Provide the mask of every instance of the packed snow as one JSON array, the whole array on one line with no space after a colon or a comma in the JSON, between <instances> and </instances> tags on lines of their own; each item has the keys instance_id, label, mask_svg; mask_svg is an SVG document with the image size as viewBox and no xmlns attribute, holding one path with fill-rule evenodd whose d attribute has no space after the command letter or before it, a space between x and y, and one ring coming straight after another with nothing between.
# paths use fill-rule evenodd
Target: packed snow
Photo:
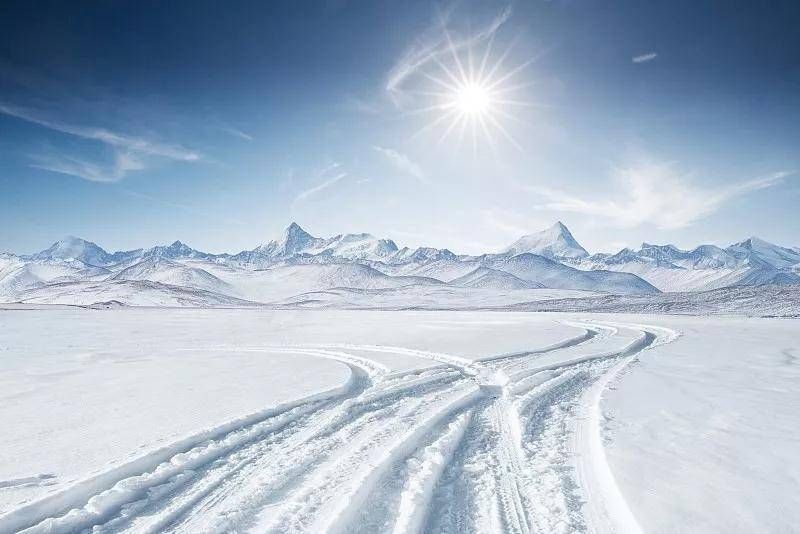
<instances>
[{"instance_id":1,"label":"packed snow","mask_svg":"<svg viewBox=\"0 0 800 534\"><path fill-rule=\"evenodd\" d=\"M799 346L796 320L650 315L449 311L399 311L133 308L111 305L94 308L17 304L0 309L0 427L9 430L0 434L0 532L451 532L789 532L800 522L800 462L796 459Z\"/></svg>"}]
</instances>

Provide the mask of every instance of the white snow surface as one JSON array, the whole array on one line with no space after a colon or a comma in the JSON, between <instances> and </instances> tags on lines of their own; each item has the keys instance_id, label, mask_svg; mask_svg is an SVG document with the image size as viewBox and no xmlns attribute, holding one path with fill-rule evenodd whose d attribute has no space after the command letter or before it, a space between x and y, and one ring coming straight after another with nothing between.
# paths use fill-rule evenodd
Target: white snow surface
<instances>
[{"instance_id":1,"label":"white snow surface","mask_svg":"<svg viewBox=\"0 0 800 534\"><path fill-rule=\"evenodd\" d=\"M614 320L653 322L681 332L679 341L641 353L639 362L606 394L605 431L608 461L630 508L634 511L644 532L794 532L800 522L800 461L797 456L800 364L800 340L797 320L783 319L645 317L617 315Z\"/></svg>"},{"instance_id":2,"label":"white snow surface","mask_svg":"<svg viewBox=\"0 0 800 534\"><path fill-rule=\"evenodd\" d=\"M800 521L800 462L797 458L799 391L797 320L574 313L119 308L107 309L14 305L0 311L0 428L13 429L0 435L0 532L220 532L684 532L791 532Z\"/></svg>"},{"instance_id":3,"label":"white snow surface","mask_svg":"<svg viewBox=\"0 0 800 534\"><path fill-rule=\"evenodd\" d=\"M44 483L0 491L0 509L89 475L92 471L197 432L268 407L341 386L350 377L347 366L317 355L300 353L297 347L325 343L327 347L344 345L394 371L429 367L439 362L402 350L409 348L436 352L451 350L476 355L490 350L511 351L523 349L526 343L554 343L569 329L555 323L528 335L528 317L494 316L472 320L405 313L376 312L367 314L254 310L135 309L91 310L62 307L39 309L25 307L0 311L0 428L13 429L0 437L0 447L4 452L0 466L3 480L23 479L43 473L56 475ZM508 340L489 343L486 334L499 331L508 333ZM374 345L399 348L376 352L367 348Z\"/></svg>"}]
</instances>

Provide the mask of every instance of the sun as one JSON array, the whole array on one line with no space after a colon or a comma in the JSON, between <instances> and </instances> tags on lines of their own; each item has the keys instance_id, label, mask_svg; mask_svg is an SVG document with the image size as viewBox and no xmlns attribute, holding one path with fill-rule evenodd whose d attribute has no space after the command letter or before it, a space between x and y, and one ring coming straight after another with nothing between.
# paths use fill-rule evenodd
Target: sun
<instances>
[{"instance_id":1,"label":"sun","mask_svg":"<svg viewBox=\"0 0 800 534\"><path fill-rule=\"evenodd\" d=\"M452 107L457 108L462 114L480 115L489 112L492 106L492 96L490 90L479 84L473 83L469 83L455 90L452 96Z\"/></svg>"},{"instance_id":2,"label":"sun","mask_svg":"<svg viewBox=\"0 0 800 534\"><path fill-rule=\"evenodd\" d=\"M451 137L457 137L459 145L467 138L471 138L473 154L486 144L496 151L497 139L501 137L518 149L522 149L507 127L509 122L521 122L518 108L531 105L518 94L533 83L518 80L519 75L533 60L527 61L508 70L504 65L512 48L507 49L496 59L492 59L493 34L485 43L472 40L453 41L447 29L443 28L446 46L440 51L431 55L432 59L426 69L421 69L418 90L414 93L428 100L428 105L414 110L414 114L422 113L432 117L414 136L427 132L440 130L439 143ZM483 51L474 49L483 46Z\"/></svg>"}]
</instances>

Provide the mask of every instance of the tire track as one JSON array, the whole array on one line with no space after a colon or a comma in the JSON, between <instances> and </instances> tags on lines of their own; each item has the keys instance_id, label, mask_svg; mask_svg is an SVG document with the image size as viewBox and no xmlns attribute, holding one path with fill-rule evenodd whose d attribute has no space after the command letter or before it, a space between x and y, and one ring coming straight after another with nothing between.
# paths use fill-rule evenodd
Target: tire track
<instances>
[{"instance_id":1,"label":"tire track","mask_svg":"<svg viewBox=\"0 0 800 534\"><path fill-rule=\"evenodd\" d=\"M641 532L641 528L616 482L605 453L602 436L602 423L603 417L601 405L603 393L613 381L617 380L629 365L633 363L642 350L673 342L680 336L679 332L670 329L646 325L634 325L645 333L646 343L638 350L624 354L593 384L582 395L580 408L581 416L572 425L571 452L577 481L582 490L585 504L582 510L590 532L618 532L635 534Z\"/></svg>"},{"instance_id":2,"label":"tire track","mask_svg":"<svg viewBox=\"0 0 800 534\"><path fill-rule=\"evenodd\" d=\"M352 376L343 386L309 397L270 408L218 426L183 439L82 481L44 498L27 504L0 516L0 532L41 532L75 530L86 528L105 520L131 501L139 500L151 489L159 486L180 473L181 469L190 470L217 459L243 445L282 428L296 419L341 399L358 395L373 383L368 374L373 370L349 364Z\"/></svg>"},{"instance_id":3,"label":"tire track","mask_svg":"<svg viewBox=\"0 0 800 534\"><path fill-rule=\"evenodd\" d=\"M331 434L337 430L337 425L331 422L338 419L339 426L353 419L353 403L357 401L363 406L383 398L390 398L396 387L387 388L365 391L359 398L345 400L340 408L327 416L330 424L322 426L327 430L316 430L316 437L321 437L325 434ZM476 372L472 367L472 362L464 359L441 354L390 347L372 346L336 345L332 347L339 349L364 350L378 352L396 352L418 356L424 356L452 367L457 367L464 376L473 376ZM316 346L310 350L322 352L327 355L332 355L345 361L354 361L345 353L336 352L332 354L329 347ZM430 377L412 380L414 386L420 385L424 382L432 382ZM295 352L302 352L309 349L299 346L285 350ZM266 349L250 348L246 350L283 350L272 347ZM169 523L161 521L155 525L161 528ZM197 504L197 499L192 499L189 504L193 505ZM373 376L381 376L386 374L372 372ZM176 514L167 514L174 521ZM548 350L555 350L563 345L559 345ZM447 373L446 369L437 373ZM415 393L421 393L418 389ZM431 371L432 374L438 371ZM575 343L570 341L570 345ZM375 409L374 404L371 409Z\"/></svg>"},{"instance_id":4,"label":"tire track","mask_svg":"<svg viewBox=\"0 0 800 534\"><path fill-rule=\"evenodd\" d=\"M338 360L351 367L351 379L345 386L318 396L254 414L183 441L0 517L0 532L64 532L93 528L97 532L196 532L200 531L317 532L484 532L543 533L614 527L607 517L622 514L625 502L613 481L600 441L600 400L603 391L642 350L675 339L674 331L639 325L570 322L585 333L542 349L472 359L399 347L341 344L211 349L230 351L297 353ZM435 361L439 366L391 374L385 365L350 352L406 355ZM585 349L616 338L621 330L639 331L634 340L619 349L586 354ZM578 487L589 503L583 508L578 499ZM622 531L634 524L622 517Z\"/></svg>"},{"instance_id":5,"label":"tire track","mask_svg":"<svg viewBox=\"0 0 800 534\"><path fill-rule=\"evenodd\" d=\"M601 391L608 384L603 378L618 366L629 363L643 350L675 338L671 333L647 327L635 327L641 334L621 349L574 357L544 365L537 365L535 357L513 362L515 371L502 388L502 394L488 399L485 409L478 415L469 440L470 448L457 458L436 489L440 495L433 497L444 513L427 523L425 530L431 532L508 532L529 533L573 532L585 529L595 518L589 517L585 522L578 494L577 482L584 484L569 466L570 455L569 426L576 415L574 405L589 391ZM626 325L608 325L617 334L616 326L627 329ZM470 473L471 479L464 478L463 473ZM476 515L475 510L489 511Z\"/></svg>"},{"instance_id":6,"label":"tire track","mask_svg":"<svg viewBox=\"0 0 800 534\"><path fill-rule=\"evenodd\" d=\"M303 439L282 444L281 448L287 451L285 455L278 457L266 450L251 460L246 473L231 483L231 493L225 496L226 503L216 508L226 510L226 523L233 525L248 524L261 509L273 509L285 501L298 501L297 494L314 485L314 477L323 477L330 471L336 472L335 463L342 458L351 458L367 449L387 444L401 427L397 419L410 418L413 424L413 415L438 402L440 398L450 392L454 383L452 377L448 376L433 387L429 384L408 388L392 397L384 396L376 401L369 401L376 396L373 392L365 392L365 397L352 417L342 417L348 410L340 406L327 415L324 424L305 428ZM191 532L189 525L196 521L191 520L177 530ZM262 479L264 483L249 484L248 479ZM252 490L245 492L240 491L242 486L249 486ZM242 496L246 502L242 505Z\"/></svg>"}]
</instances>

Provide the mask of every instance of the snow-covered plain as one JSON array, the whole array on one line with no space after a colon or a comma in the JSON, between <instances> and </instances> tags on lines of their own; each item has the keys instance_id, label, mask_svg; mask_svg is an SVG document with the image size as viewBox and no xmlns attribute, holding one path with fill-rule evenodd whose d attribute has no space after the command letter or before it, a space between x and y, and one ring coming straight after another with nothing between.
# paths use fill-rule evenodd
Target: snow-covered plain
<instances>
[{"instance_id":1,"label":"snow-covered plain","mask_svg":"<svg viewBox=\"0 0 800 534\"><path fill-rule=\"evenodd\" d=\"M800 323L796 320L729 318L713 319L658 317L658 324L682 332L681 341L641 353L639 364L607 396L608 459L617 480L646 532L796 532L800 523L800 460L798 456L800 417ZM618 321L639 320L636 316L616 316Z\"/></svg>"},{"instance_id":2,"label":"snow-covered plain","mask_svg":"<svg viewBox=\"0 0 800 534\"><path fill-rule=\"evenodd\" d=\"M122 308L108 309L15 305L0 311L0 532L199 532L218 531L289 532L789 532L800 522L800 463L797 459L800 357L796 320L572 313Z\"/></svg>"}]
</instances>

